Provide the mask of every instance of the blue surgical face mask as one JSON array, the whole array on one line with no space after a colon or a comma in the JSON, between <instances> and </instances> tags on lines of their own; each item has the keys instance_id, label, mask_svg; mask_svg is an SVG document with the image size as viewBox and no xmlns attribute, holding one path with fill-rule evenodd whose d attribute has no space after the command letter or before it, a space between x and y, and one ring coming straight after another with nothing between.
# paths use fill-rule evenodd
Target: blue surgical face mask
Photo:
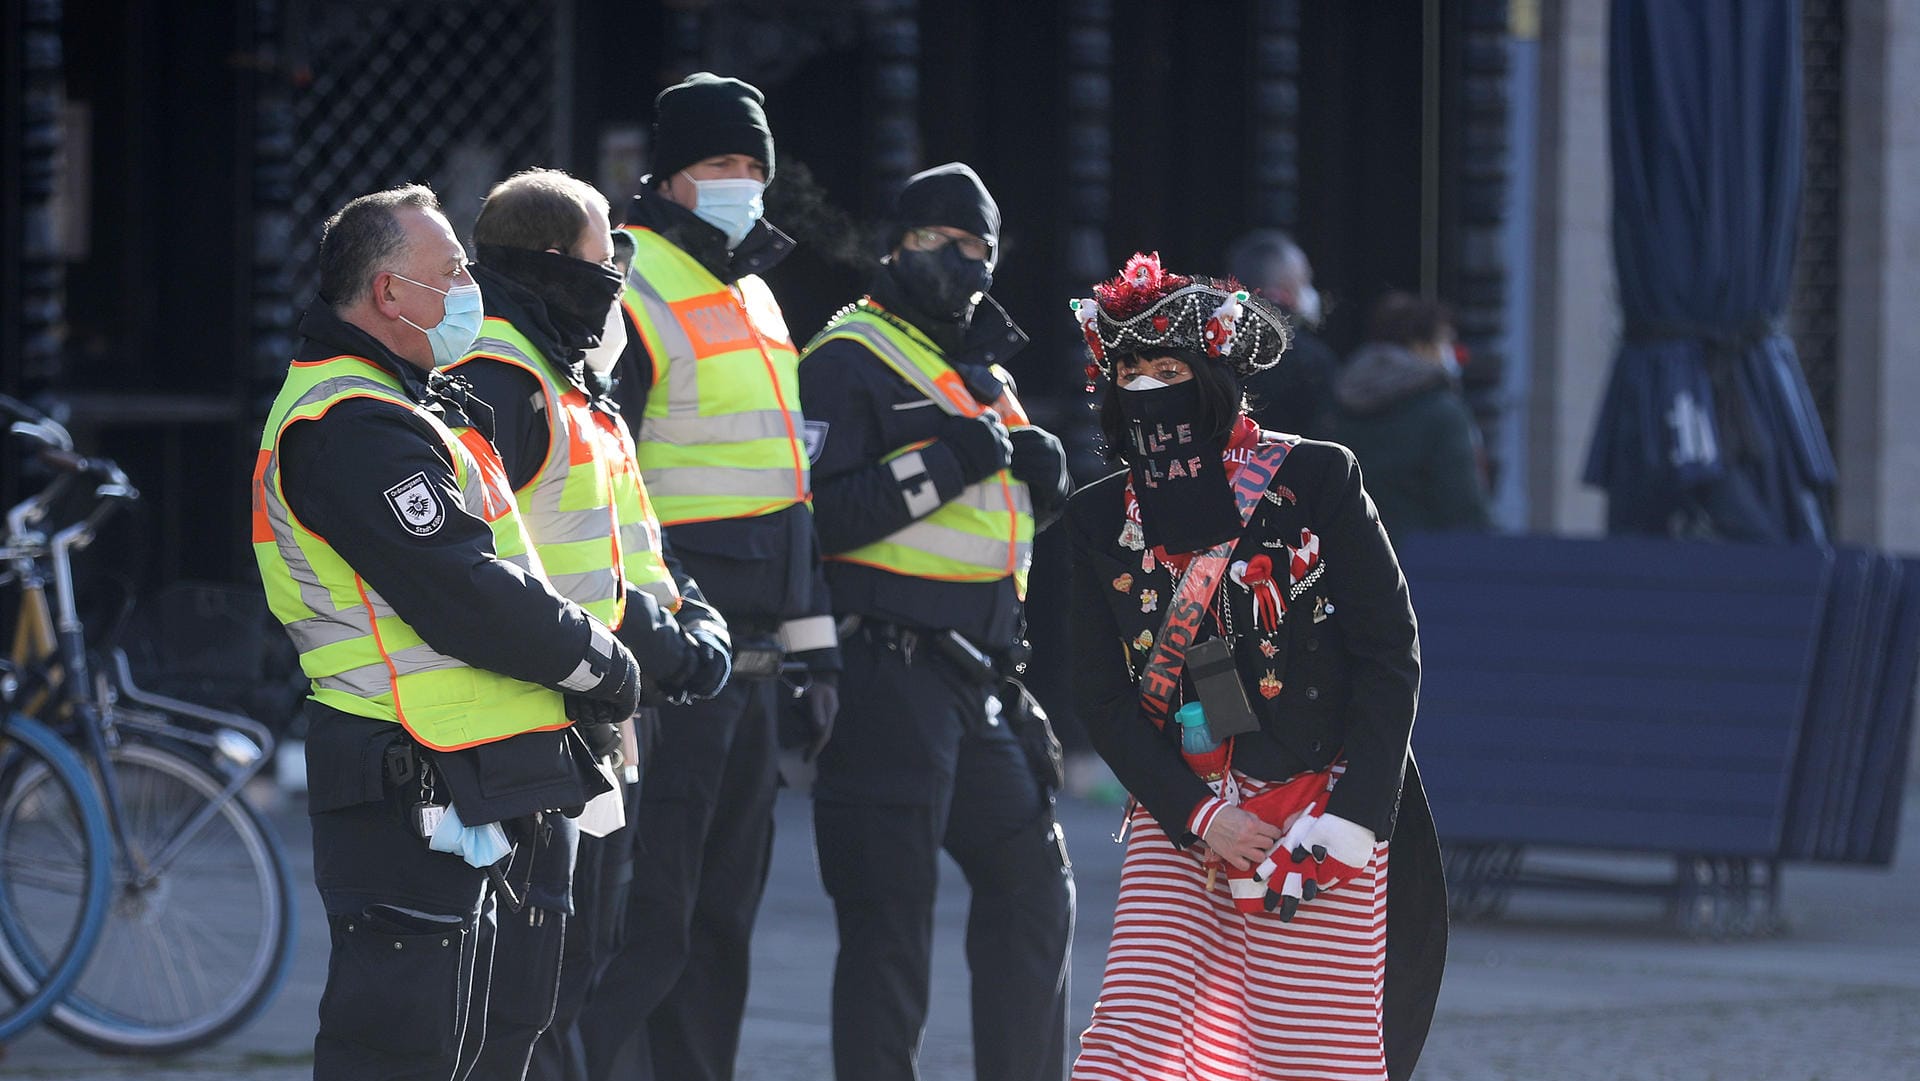
<instances>
[{"instance_id":1,"label":"blue surgical face mask","mask_svg":"<svg viewBox=\"0 0 1920 1081\"><path fill-rule=\"evenodd\" d=\"M683 172L688 181L694 185L697 195L693 213L726 235L729 250L735 248L764 214L764 182L750 178L697 179Z\"/></svg>"},{"instance_id":2,"label":"blue surgical face mask","mask_svg":"<svg viewBox=\"0 0 1920 1081\"><path fill-rule=\"evenodd\" d=\"M430 343L435 368L446 368L462 358L477 339L484 319L483 299L478 285L471 282L445 291L395 273L395 278L440 294L445 298L443 319L432 328L422 327L401 315L401 320L424 334Z\"/></svg>"}]
</instances>

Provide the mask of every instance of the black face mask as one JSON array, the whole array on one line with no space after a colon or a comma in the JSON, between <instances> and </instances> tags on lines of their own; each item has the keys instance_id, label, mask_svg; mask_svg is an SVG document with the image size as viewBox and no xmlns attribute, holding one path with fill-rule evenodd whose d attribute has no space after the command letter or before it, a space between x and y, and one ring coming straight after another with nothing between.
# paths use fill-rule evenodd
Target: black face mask
<instances>
[{"instance_id":1,"label":"black face mask","mask_svg":"<svg viewBox=\"0 0 1920 1081\"><path fill-rule=\"evenodd\" d=\"M950 322L961 322L971 314L975 295L987 292L992 285L992 272L984 261L965 258L955 244L949 243L934 251L901 250L893 259L894 274L909 300L927 316Z\"/></svg>"},{"instance_id":2,"label":"black face mask","mask_svg":"<svg viewBox=\"0 0 1920 1081\"><path fill-rule=\"evenodd\" d=\"M1176 553L1199 551L1239 535L1243 525L1222 463L1225 439L1201 433L1200 381L1191 379L1179 384L1146 390L1116 392L1131 441L1127 456L1146 543Z\"/></svg>"},{"instance_id":3,"label":"black face mask","mask_svg":"<svg viewBox=\"0 0 1920 1081\"><path fill-rule=\"evenodd\" d=\"M481 262L525 288L543 302L550 322L562 348L578 352L598 345L610 307L622 288L623 277L614 269L561 253L489 246L480 249Z\"/></svg>"}]
</instances>

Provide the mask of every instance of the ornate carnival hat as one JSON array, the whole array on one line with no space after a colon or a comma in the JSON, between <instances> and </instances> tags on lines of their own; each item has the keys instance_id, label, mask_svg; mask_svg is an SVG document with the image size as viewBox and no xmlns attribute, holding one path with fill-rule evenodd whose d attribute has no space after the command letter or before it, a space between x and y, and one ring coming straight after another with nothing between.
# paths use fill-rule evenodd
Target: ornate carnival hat
<instances>
[{"instance_id":1,"label":"ornate carnival hat","mask_svg":"<svg viewBox=\"0 0 1920 1081\"><path fill-rule=\"evenodd\" d=\"M1089 387L1097 375L1111 375L1113 356L1147 352L1164 352L1206 358L1226 365L1242 378L1277 364L1292 336L1284 315L1263 298L1254 295L1237 281L1173 274L1163 268L1158 254L1135 253L1114 278L1094 286L1094 296L1070 301L1093 359L1087 370Z\"/></svg>"}]
</instances>

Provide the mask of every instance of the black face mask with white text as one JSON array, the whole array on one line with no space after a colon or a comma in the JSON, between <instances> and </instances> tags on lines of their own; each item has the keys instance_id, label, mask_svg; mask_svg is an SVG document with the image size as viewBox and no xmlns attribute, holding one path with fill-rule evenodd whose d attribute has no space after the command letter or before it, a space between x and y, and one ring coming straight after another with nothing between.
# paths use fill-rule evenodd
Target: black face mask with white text
<instances>
[{"instance_id":1,"label":"black face mask with white text","mask_svg":"<svg viewBox=\"0 0 1920 1081\"><path fill-rule=\"evenodd\" d=\"M1144 390L1121 390L1118 398L1130 440L1129 467L1146 543L1172 553L1196 552L1237 536L1243 527L1222 460L1225 438L1201 433L1200 382L1190 379L1181 383Z\"/></svg>"}]
</instances>

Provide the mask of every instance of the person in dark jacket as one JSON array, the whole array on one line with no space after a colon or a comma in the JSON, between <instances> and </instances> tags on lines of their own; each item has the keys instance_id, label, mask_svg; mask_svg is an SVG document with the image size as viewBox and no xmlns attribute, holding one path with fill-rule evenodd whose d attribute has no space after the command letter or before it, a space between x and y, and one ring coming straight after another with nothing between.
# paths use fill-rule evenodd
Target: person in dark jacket
<instances>
[{"instance_id":1,"label":"person in dark jacket","mask_svg":"<svg viewBox=\"0 0 1920 1081\"><path fill-rule=\"evenodd\" d=\"M1338 356L1316 333L1322 314L1321 296L1313 284L1312 267L1305 253L1291 237L1279 230L1259 229L1240 236L1226 254L1231 275L1288 315L1292 337L1286 363L1253 374L1246 381L1246 392L1254 420L1265 430L1324 438L1333 418L1332 386L1339 368Z\"/></svg>"},{"instance_id":2,"label":"person in dark jacket","mask_svg":"<svg viewBox=\"0 0 1920 1081\"><path fill-rule=\"evenodd\" d=\"M1050 794L1044 718L1010 674L1023 646L1023 601L1033 533L1058 516L1068 480L1059 440L1028 421L1003 366L1027 340L988 295L999 244L999 208L971 168L955 162L914 175L897 198L888 252L866 295L834 317L808 347L800 370L814 452L815 510L846 654L845 706L834 739L818 758L814 832L823 883L835 906L840 946L833 980L833 1055L838 1081L912 1078L926 1013L938 860L943 847L959 863L972 890L967 936L976 1076L994 1081L1037 1081L1062 1075L1066 1034L1066 961L1072 925L1073 885Z\"/></svg>"},{"instance_id":3,"label":"person in dark jacket","mask_svg":"<svg viewBox=\"0 0 1920 1081\"><path fill-rule=\"evenodd\" d=\"M1075 700L1095 747L1133 797L1127 848L1105 981L1073 1075L1077 1078L1183 1079L1194 1075L1408 1077L1426 1036L1444 957L1446 917L1438 844L1409 747L1419 684L1418 634L1406 584L1351 455L1337 445L1260 431L1245 413L1242 380L1279 361L1288 334L1281 314L1233 282L1168 273L1155 256L1139 255L1075 306L1096 365L1111 378L1099 411L1109 447L1128 467L1075 493L1063 521L1072 548ZM1385 922L1385 942L1351 934Z\"/></svg>"},{"instance_id":4,"label":"person in dark jacket","mask_svg":"<svg viewBox=\"0 0 1920 1081\"><path fill-rule=\"evenodd\" d=\"M483 310L462 250L430 189L412 185L355 199L328 220L319 255L320 299L300 321L301 343L267 421L254 489L254 545L270 605L293 639L313 685L306 747L316 880L333 943L315 1043L314 1076L325 1081L465 1078L482 1044L493 955L490 897L517 908L527 883L503 875L507 841L538 847L556 809L574 812L606 788L571 717L630 714L638 702L640 673L632 655L606 625L554 591L543 574L487 437L493 413L461 380L440 370L459 358L480 328Z\"/></svg>"},{"instance_id":5,"label":"person in dark jacket","mask_svg":"<svg viewBox=\"0 0 1920 1081\"><path fill-rule=\"evenodd\" d=\"M627 427L607 395L611 382L590 357L608 357L602 338L621 327L617 298L621 288L605 197L585 182L556 170L532 168L494 186L472 230L479 262L471 270L488 303L480 338L454 370L495 408L494 441L535 545L558 590L603 618L635 655L651 687L642 727L664 698L706 700L718 694L728 675L729 639L724 620L703 599L698 584L678 566L652 514ZM576 1019L591 992L592 978L619 938L613 916L622 924L633 837L623 829L580 837L577 854L568 842L573 823L563 819L542 863L533 867L527 911L500 922L495 968L520 976L495 985L488 1005L488 1038L474 1076L566 1081ZM618 765L618 743L594 749L611 765ZM652 745L645 736L631 741L636 752Z\"/></svg>"},{"instance_id":6,"label":"person in dark jacket","mask_svg":"<svg viewBox=\"0 0 1920 1081\"><path fill-rule=\"evenodd\" d=\"M1460 393L1451 317L1444 305L1404 293L1392 293L1380 299L1371 316L1367 341L1349 360L1334 383L1335 418L1327 437L1352 449L1365 471L1383 523L1393 532L1490 529L1489 505L1480 465L1479 438L1471 414Z\"/></svg>"},{"instance_id":7,"label":"person in dark jacket","mask_svg":"<svg viewBox=\"0 0 1920 1081\"><path fill-rule=\"evenodd\" d=\"M659 742L646 771L634 830L638 851L626 938L580 1021L590 1075L701 1081L732 1076L747 991L751 935L767 872L778 778L776 702L786 691L778 675L784 660L804 669L802 695L816 740L825 741L837 711L839 652L815 534L795 349L776 301L758 275L789 252L793 242L762 219L764 189L776 174L775 150L759 89L702 71L662 91L655 101L653 172L627 207L622 231L635 246L621 297L629 334L614 393L637 436L638 460L657 515L678 558L728 624L734 651L733 674L718 698L662 708Z\"/></svg>"}]
</instances>

